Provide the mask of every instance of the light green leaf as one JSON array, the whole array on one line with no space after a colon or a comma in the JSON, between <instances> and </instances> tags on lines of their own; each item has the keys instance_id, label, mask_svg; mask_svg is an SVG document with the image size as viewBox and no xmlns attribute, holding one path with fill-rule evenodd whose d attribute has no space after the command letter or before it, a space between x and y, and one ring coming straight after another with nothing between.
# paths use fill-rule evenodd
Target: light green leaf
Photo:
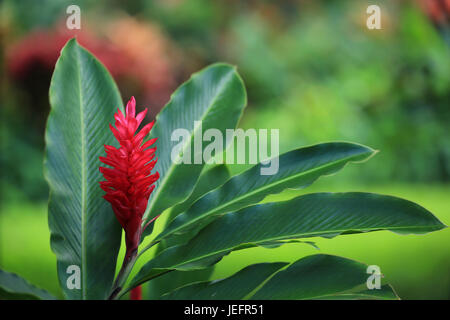
<instances>
[{"instance_id":1,"label":"light green leaf","mask_svg":"<svg viewBox=\"0 0 450 320\"><path fill-rule=\"evenodd\" d=\"M288 188L302 188L307 186L323 175L334 173L350 162L365 160L375 152L371 149L357 144L336 142L320 144L291 151L279 156L279 171L274 175L261 175L260 170L263 165L259 164L227 181L223 186L207 194L196 202L188 211L179 215L157 236L156 240L162 239L174 234L190 233L180 237L189 239L204 226L221 214L232 211L257 203L270 194L278 193Z\"/></svg>"},{"instance_id":2,"label":"light green leaf","mask_svg":"<svg viewBox=\"0 0 450 320\"><path fill-rule=\"evenodd\" d=\"M283 262L276 262L274 263L264 263L252 265L245 268L228 278L219 280L203 282L199 282L182 287L167 294L162 297L163 300L239 300L244 298L265 281L270 276L277 271L288 264Z\"/></svg>"},{"instance_id":3,"label":"light green leaf","mask_svg":"<svg viewBox=\"0 0 450 320\"><path fill-rule=\"evenodd\" d=\"M33 300L37 299L50 300L55 300L56 298L46 291L42 289L38 288L26 281L26 280L15 274L0 270L0 300Z\"/></svg>"},{"instance_id":4,"label":"light green leaf","mask_svg":"<svg viewBox=\"0 0 450 320\"><path fill-rule=\"evenodd\" d=\"M179 245L167 249L143 266L132 282L132 286L148 280L157 276L165 270L187 270L200 269L214 264L231 251L266 243L270 241L322 236L335 236L339 234L386 230L404 233L424 233L439 230L445 227L440 221L424 208L410 201L390 196L366 193L316 193L302 196L283 202L260 204L227 214L217 219L203 229L185 245Z\"/></svg>"},{"instance_id":5,"label":"light green leaf","mask_svg":"<svg viewBox=\"0 0 450 320\"><path fill-rule=\"evenodd\" d=\"M45 138L46 142L45 173L50 189L49 210L48 215L51 234L51 247L57 258L57 267L60 284L66 297L70 299L102 299L106 298L114 277L117 256L121 238L121 230L109 203L102 198L103 193L98 184L103 179L99 171L100 162L99 157L104 153L103 144L115 145L114 137L107 125L114 119L113 115L117 108L123 109L120 94L112 78L102 64L72 38L64 47L56 65L50 87L50 99L51 109L47 124ZM67 285L67 279L76 287L70 290ZM80 278L80 289L76 288L78 274Z\"/></svg>"},{"instance_id":6,"label":"light green leaf","mask_svg":"<svg viewBox=\"0 0 450 320\"><path fill-rule=\"evenodd\" d=\"M203 156L193 152L194 140L201 142L202 132L212 128L220 130L225 137L225 129L235 129L246 104L246 95L243 83L235 68L225 64L214 64L195 74L185 83L174 92L169 103L161 111L156 118L156 123L151 132L151 138L158 137L156 144L158 150L158 161L155 169L160 173L160 177L156 184L156 188L150 197L146 211L144 215L144 220L151 219L170 207L186 200L192 192L205 164L203 160L198 164L177 164L172 161L171 157L174 147L179 147L181 142L172 140L172 135L176 129L187 129L190 138L185 140L178 155L183 155L190 150L192 163L196 156ZM194 121L201 121L201 126L194 127ZM203 154L203 149L207 144L203 143L201 150Z\"/></svg>"}]
</instances>

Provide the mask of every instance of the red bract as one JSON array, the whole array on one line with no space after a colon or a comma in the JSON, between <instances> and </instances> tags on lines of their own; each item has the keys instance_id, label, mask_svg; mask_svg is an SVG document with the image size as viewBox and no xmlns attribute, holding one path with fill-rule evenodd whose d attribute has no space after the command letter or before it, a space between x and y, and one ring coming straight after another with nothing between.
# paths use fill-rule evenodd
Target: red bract
<instances>
[{"instance_id":1,"label":"red bract","mask_svg":"<svg viewBox=\"0 0 450 320\"><path fill-rule=\"evenodd\" d=\"M138 286L134 288L130 291L130 300L142 300L142 286Z\"/></svg>"},{"instance_id":2,"label":"red bract","mask_svg":"<svg viewBox=\"0 0 450 320\"><path fill-rule=\"evenodd\" d=\"M103 197L110 203L117 218L125 231L127 251L127 257L135 253L139 244L142 231L141 227L143 215L145 211L149 197L155 186L152 184L160 177L158 172L151 174L157 160L154 160L156 147L149 148L157 139L151 139L143 144L143 140L152 128L154 121L146 125L137 134L136 131L147 113L147 109L135 116L136 101L132 96L126 107L126 116L119 110L114 116L115 120L115 127L110 125L111 130L120 145L119 149L105 144L106 157L99 157L100 161L113 168L99 167L100 171L106 180L100 182L100 186L107 193Z\"/></svg>"}]
</instances>

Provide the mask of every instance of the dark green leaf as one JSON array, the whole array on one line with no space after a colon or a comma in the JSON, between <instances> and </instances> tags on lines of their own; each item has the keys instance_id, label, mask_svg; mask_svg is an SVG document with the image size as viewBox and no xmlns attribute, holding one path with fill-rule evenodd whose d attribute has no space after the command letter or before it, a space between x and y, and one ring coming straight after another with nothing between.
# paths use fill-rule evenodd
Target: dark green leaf
<instances>
[{"instance_id":1,"label":"dark green leaf","mask_svg":"<svg viewBox=\"0 0 450 320\"><path fill-rule=\"evenodd\" d=\"M0 300L36 300L34 299L52 300L57 299L51 295L51 294L44 290L36 287L28 282L26 280L15 274L0 270Z\"/></svg>"},{"instance_id":2,"label":"dark green leaf","mask_svg":"<svg viewBox=\"0 0 450 320\"><path fill-rule=\"evenodd\" d=\"M189 271L175 271L159 277L148 283L148 289L147 293L149 299L157 299L163 294L190 283L208 280L214 269L213 267L201 270ZM168 221L172 220L175 216L189 208L198 198L210 191L222 185L225 181L229 179L230 175L226 165L217 165L210 168L205 167L206 171L202 173L194 190L187 200L182 203L177 205L171 209L169 216ZM167 239L168 243L164 240L158 245L156 253L158 253L168 247L177 244L174 242L169 242L173 239Z\"/></svg>"},{"instance_id":3,"label":"dark green leaf","mask_svg":"<svg viewBox=\"0 0 450 320\"><path fill-rule=\"evenodd\" d=\"M147 283L147 294L146 298L152 300L160 299L162 295L166 294L176 289L192 283L198 282L205 281L209 279L214 270L214 266L200 270L186 271L181 271L175 270L158 277Z\"/></svg>"},{"instance_id":4,"label":"dark green leaf","mask_svg":"<svg viewBox=\"0 0 450 320\"><path fill-rule=\"evenodd\" d=\"M373 289L369 290L369 289L361 291L355 292L343 293L332 295L328 295L322 296L317 299L324 300L398 300L399 298L393 289L390 285L382 285L380 289Z\"/></svg>"},{"instance_id":5,"label":"dark green leaf","mask_svg":"<svg viewBox=\"0 0 450 320\"><path fill-rule=\"evenodd\" d=\"M239 300L244 298L265 281L270 276L277 271L289 263L277 262L275 263L264 263L252 265L245 268L228 278L220 280L196 283L182 287L170 293L163 296L162 299L181 300Z\"/></svg>"},{"instance_id":6,"label":"dark green leaf","mask_svg":"<svg viewBox=\"0 0 450 320\"><path fill-rule=\"evenodd\" d=\"M219 187L225 183L230 177L230 173L226 165L222 164L220 165L216 165L202 173L192 193L187 200L173 207L170 212L170 219L168 220L173 220L177 215L185 211L191 207L197 200L209 192Z\"/></svg>"},{"instance_id":7,"label":"dark green leaf","mask_svg":"<svg viewBox=\"0 0 450 320\"><path fill-rule=\"evenodd\" d=\"M361 161L367 159L375 152L371 149L361 145L349 143L324 143L291 151L279 156L279 171L273 176L265 176L260 174L261 164L256 165L243 173L232 178L221 187L199 199L188 211L177 216L162 233L158 235L156 239L162 239L175 233L191 233L187 236L187 240L219 215L257 203L270 194L278 193L288 188L302 188L307 186L323 175L334 173L350 162Z\"/></svg>"},{"instance_id":8,"label":"dark green leaf","mask_svg":"<svg viewBox=\"0 0 450 320\"><path fill-rule=\"evenodd\" d=\"M101 197L103 193L98 184L102 179L99 169L100 164L99 157L104 153L103 144L114 144L114 138L108 127L117 108L122 108L122 101L116 85L104 66L87 51L78 45L74 38L66 44L56 65L50 88L51 111L48 119L45 138L46 142L45 173L50 189L49 212L49 226L51 233L51 247L57 258L57 267L60 284L66 297L72 299L102 299L106 297L111 286L115 272L116 261L121 239L121 228L115 217L110 204ZM68 271L69 265L80 270L80 289L68 289L67 279L77 271Z\"/></svg>"},{"instance_id":9,"label":"dark green leaf","mask_svg":"<svg viewBox=\"0 0 450 320\"><path fill-rule=\"evenodd\" d=\"M367 266L359 262L344 258L330 255L319 254L303 258L295 262L285 269L277 273L254 294L250 299L269 300L278 300L319 299L323 297L344 292L365 283L369 276L366 272ZM342 300L345 297L341 296Z\"/></svg>"},{"instance_id":10,"label":"dark green leaf","mask_svg":"<svg viewBox=\"0 0 450 320\"><path fill-rule=\"evenodd\" d=\"M166 249L143 267L133 280L133 286L156 276L164 270L176 269L181 270L187 270L200 269L218 262L222 257L232 251L255 245L267 243L269 241L321 236L333 236L345 233L365 232L379 230L389 230L401 233L424 233L439 230L445 227L442 223L427 210L412 202L395 197L365 193L317 193L302 196L282 202L257 205L224 215L207 226L185 245L179 245Z\"/></svg>"},{"instance_id":11,"label":"dark green leaf","mask_svg":"<svg viewBox=\"0 0 450 320\"><path fill-rule=\"evenodd\" d=\"M234 129L237 125L246 103L246 95L243 83L235 68L225 64L215 64L195 74L173 94L170 101L157 116L155 125L151 132L151 137L158 137L156 144L159 151L156 169L160 174L160 178L156 184L156 188L150 197L144 218L148 220L160 214L166 209L187 199L193 190L205 164L203 160L201 164L179 164L172 162L171 156L174 147L179 146L180 141L172 141L172 134L177 129L187 129L190 137L185 141L178 155L184 154L188 151L193 149L194 139L202 139L202 133L199 126L194 128L194 121L201 121L202 132L212 128L220 130L225 135L225 129ZM191 151L191 161L195 158L195 154ZM203 143L202 152L206 144Z\"/></svg>"}]
</instances>

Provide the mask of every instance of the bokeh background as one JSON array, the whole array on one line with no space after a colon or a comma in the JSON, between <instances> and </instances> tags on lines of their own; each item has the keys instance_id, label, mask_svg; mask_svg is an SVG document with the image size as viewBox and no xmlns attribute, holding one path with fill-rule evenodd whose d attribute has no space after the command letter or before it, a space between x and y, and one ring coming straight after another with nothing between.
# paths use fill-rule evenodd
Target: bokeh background
<instances>
[{"instance_id":1,"label":"bokeh background","mask_svg":"<svg viewBox=\"0 0 450 320\"><path fill-rule=\"evenodd\" d=\"M213 62L224 61L236 65L246 84L249 103L240 125L244 128L275 128L280 130L280 152L300 146L332 140L348 140L368 145L381 151L367 163L350 165L336 175L323 178L311 187L302 191L288 191L268 199L288 199L301 193L315 191L365 191L396 195L417 202L433 212L445 224L450 225L450 0L384 1L330 1L149 0L125 1L3 0L0 4L0 67L1 149L0 268L15 272L60 297L56 273L56 260L50 249L46 212L48 189L42 173L45 123L49 111L48 90L51 75L60 50L67 40L74 36L103 62L116 80L124 99L135 95L139 105L150 107L152 119L168 100L172 91L192 73ZM323 253L336 254L378 266L403 299L450 299L450 230L446 230L422 236L401 236L388 232L348 235L332 239L314 239ZM275 249L254 248L233 253L219 263L212 276L215 280L230 275L250 263L265 261L292 261L318 250L300 244L291 244ZM366 8L370 3L381 6L382 30L368 30ZM81 7L81 30L68 30L66 9L72 3ZM160 229L165 220L163 216L155 227Z\"/></svg>"}]
</instances>

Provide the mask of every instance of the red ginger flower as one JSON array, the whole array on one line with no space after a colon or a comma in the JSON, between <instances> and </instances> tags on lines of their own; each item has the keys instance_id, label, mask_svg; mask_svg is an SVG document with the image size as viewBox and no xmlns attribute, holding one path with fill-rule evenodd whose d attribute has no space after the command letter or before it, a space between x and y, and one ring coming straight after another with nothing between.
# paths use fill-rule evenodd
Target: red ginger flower
<instances>
[{"instance_id":1,"label":"red ginger flower","mask_svg":"<svg viewBox=\"0 0 450 320\"><path fill-rule=\"evenodd\" d=\"M146 125L136 134L135 133L147 113L147 109L135 116L135 109L136 103L132 96L126 107L126 118L120 110L114 114L115 122L115 129L110 123L110 128L120 145L119 149L105 144L106 157L99 157L100 161L114 168L102 167L98 168L106 180L100 182L100 187L107 193L102 197L110 202L117 218L125 232L127 251L126 258L135 253L139 244L142 231L141 227L143 215L145 211L149 197L155 186L152 184L160 177L158 172L150 174L158 159L152 160L155 156L156 147L149 148L157 139L151 139L143 144L143 140L153 127L154 121Z\"/></svg>"}]
</instances>

